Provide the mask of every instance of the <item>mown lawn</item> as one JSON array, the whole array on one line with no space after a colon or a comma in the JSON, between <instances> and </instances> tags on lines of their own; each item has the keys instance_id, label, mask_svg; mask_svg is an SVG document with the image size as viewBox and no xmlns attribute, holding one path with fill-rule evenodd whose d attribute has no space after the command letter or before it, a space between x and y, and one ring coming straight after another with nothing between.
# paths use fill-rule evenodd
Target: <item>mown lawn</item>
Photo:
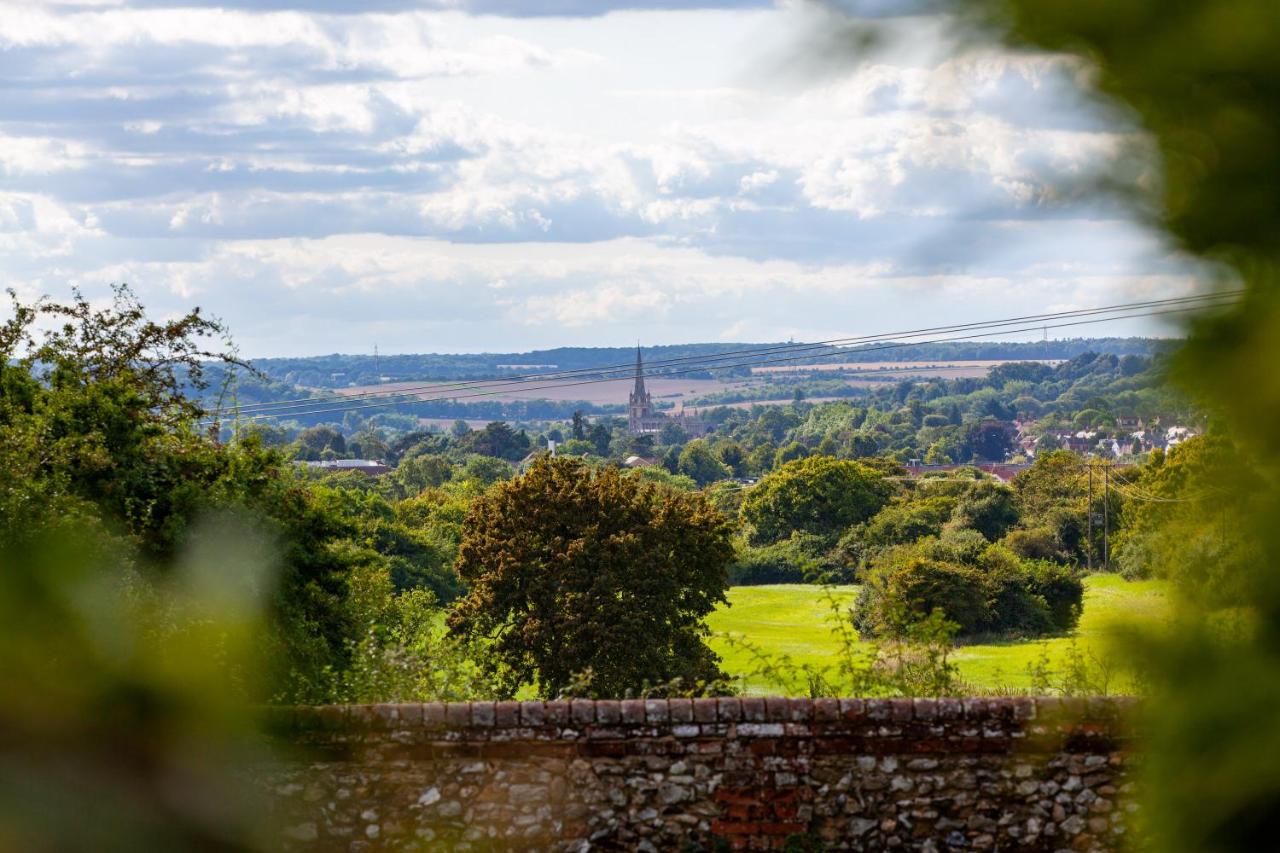
<instances>
[{"instance_id":1,"label":"mown lawn","mask_svg":"<svg viewBox=\"0 0 1280 853\"><path fill-rule=\"evenodd\" d=\"M806 585L773 585L731 588L728 593L730 606L720 608L707 619L714 634L710 645L722 656L724 671L739 677L747 693L785 693L778 683L761 676L741 677L757 668L749 652L725 641L724 634L744 640L772 655L789 655L796 664L828 665L838 644L832 630L833 611L826 590ZM1081 621L1074 635L1078 649L1087 657L1091 655L1117 668L1109 684L1109 692L1132 690L1133 678L1118 667L1118 656L1106 646L1109 626L1157 621L1168 611L1165 586L1161 581L1126 581L1116 575L1096 575L1085 578L1085 602ZM1024 691L1032 685L1028 668L1047 648L1051 662L1059 666L1070 647L1071 637L1055 637L1046 639L973 644L960 647L953 656L962 679L982 691ZM838 587L831 593L842 607L852 604L858 590L855 586Z\"/></svg>"}]
</instances>

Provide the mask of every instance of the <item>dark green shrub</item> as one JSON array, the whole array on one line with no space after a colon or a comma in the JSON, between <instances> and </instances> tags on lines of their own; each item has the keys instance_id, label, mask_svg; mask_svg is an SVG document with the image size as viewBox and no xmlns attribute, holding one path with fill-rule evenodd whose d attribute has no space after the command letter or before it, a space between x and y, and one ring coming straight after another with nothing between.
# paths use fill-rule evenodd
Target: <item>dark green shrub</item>
<instances>
[{"instance_id":1,"label":"dark green shrub","mask_svg":"<svg viewBox=\"0 0 1280 853\"><path fill-rule=\"evenodd\" d=\"M984 551L979 560L979 568L986 582L991 602L991 619L983 629L987 632L1033 635L1051 632L1053 625L1047 603L1030 589L1029 577L1018 558L1009 550L998 545L993 545Z\"/></svg>"},{"instance_id":2,"label":"dark green shrub","mask_svg":"<svg viewBox=\"0 0 1280 853\"><path fill-rule=\"evenodd\" d=\"M956 562L973 565L977 564L990 544L978 531L966 529L946 530L943 535L936 539L924 539L919 544L923 553L934 559Z\"/></svg>"},{"instance_id":3,"label":"dark green shrub","mask_svg":"<svg viewBox=\"0 0 1280 853\"><path fill-rule=\"evenodd\" d=\"M1016 529L1008 533L1002 541L1004 545L1021 558L1035 560L1052 560L1058 562L1066 562L1067 556L1061 548L1053 528L1047 525L1029 529Z\"/></svg>"},{"instance_id":4,"label":"dark green shrub","mask_svg":"<svg viewBox=\"0 0 1280 853\"><path fill-rule=\"evenodd\" d=\"M914 545L888 549L873 557L856 607L855 624L861 633L902 636L908 628L936 612L955 625L960 636L994 633L1000 634L1035 635L1070 629L1078 618L1084 587L1071 569L1048 561L1023 561L1007 547L989 544L975 531L960 531Z\"/></svg>"},{"instance_id":5,"label":"dark green shrub","mask_svg":"<svg viewBox=\"0 0 1280 853\"><path fill-rule=\"evenodd\" d=\"M730 565L728 571L729 586L741 586L786 583L805 583L817 569L816 562L807 557L790 539L776 544L758 547L747 545L740 547L734 561Z\"/></svg>"},{"instance_id":6,"label":"dark green shrub","mask_svg":"<svg viewBox=\"0 0 1280 853\"><path fill-rule=\"evenodd\" d=\"M990 541L996 541L1018 522L1019 516L1015 492L1007 486L988 480L982 480L974 483L956 505L951 520L952 527L977 530Z\"/></svg>"},{"instance_id":7,"label":"dark green shrub","mask_svg":"<svg viewBox=\"0 0 1280 853\"><path fill-rule=\"evenodd\" d=\"M893 502L885 507L866 524L864 534L865 541L870 545L887 546L912 543L923 538L939 535L945 523L951 517L957 501L952 497L940 496L911 501Z\"/></svg>"},{"instance_id":8,"label":"dark green shrub","mask_svg":"<svg viewBox=\"0 0 1280 853\"><path fill-rule=\"evenodd\" d=\"M956 625L960 635L984 631L993 619L986 580L978 568L957 563L931 559L917 555L900 562L895 561L876 570L868 579L860 593L855 610L855 627L863 634L902 636L910 625L927 617L937 609Z\"/></svg>"},{"instance_id":9,"label":"dark green shrub","mask_svg":"<svg viewBox=\"0 0 1280 853\"><path fill-rule=\"evenodd\" d=\"M876 550L868 545L865 539L865 530L861 525L849 529L837 542L827 556L827 560L834 571L854 582L863 570L867 557Z\"/></svg>"},{"instance_id":10,"label":"dark green shrub","mask_svg":"<svg viewBox=\"0 0 1280 853\"><path fill-rule=\"evenodd\" d=\"M1086 551L1088 544L1087 515L1083 508L1079 510L1069 507L1060 507L1046 514L1047 523L1051 528L1062 552L1067 556L1064 562L1071 561L1082 564L1087 561Z\"/></svg>"},{"instance_id":11,"label":"dark green shrub","mask_svg":"<svg viewBox=\"0 0 1280 853\"><path fill-rule=\"evenodd\" d=\"M1078 573L1069 567L1045 560L1036 560L1023 563L1028 580L1029 589L1045 601L1054 628L1065 632L1075 627L1082 608L1084 587Z\"/></svg>"}]
</instances>

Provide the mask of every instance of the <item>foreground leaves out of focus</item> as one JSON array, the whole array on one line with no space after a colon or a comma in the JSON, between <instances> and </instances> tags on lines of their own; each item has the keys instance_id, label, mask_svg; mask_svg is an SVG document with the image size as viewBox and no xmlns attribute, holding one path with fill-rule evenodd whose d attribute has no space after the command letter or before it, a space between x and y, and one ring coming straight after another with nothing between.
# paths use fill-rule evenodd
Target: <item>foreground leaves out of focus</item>
<instances>
[{"instance_id":1,"label":"foreground leaves out of focus","mask_svg":"<svg viewBox=\"0 0 1280 853\"><path fill-rule=\"evenodd\" d=\"M188 398L209 360L236 361L205 343L226 333L196 310L175 320L152 322L127 287L120 286L108 306L96 309L78 292L69 304L17 299L0 333L0 849L160 849L261 847L260 804L248 776L267 759L249 709L270 702L414 701L471 697L483 689L463 648L442 642L435 595L426 587L396 588L396 569L419 568L412 581L440 580L438 553L397 524L385 503L373 506L356 494L309 484L254 434L221 444L201 428L202 410Z\"/></svg>"},{"instance_id":2,"label":"foreground leaves out of focus","mask_svg":"<svg viewBox=\"0 0 1280 853\"><path fill-rule=\"evenodd\" d=\"M1106 103L1149 133L1157 156L1100 165L1098 188L1123 195L1138 216L1167 234L1178 248L1203 262L1208 285L1244 286L1247 294L1234 309L1192 322L1189 341L1178 354L1175 379L1215 416L1214 431L1234 442L1252 462L1246 472L1220 465L1202 475L1189 493L1217 490L1233 496L1217 505L1246 549L1229 579L1199 564L1203 549L1195 537L1187 537L1187 512L1170 512L1164 536L1149 530L1164 559L1185 564L1169 568L1171 577L1187 566L1176 624L1166 633L1126 637L1152 679L1146 765L1147 823L1154 850L1270 850L1280 835L1280 665L1280 439L1280 7L1272 0L958 0L953 9L978 16L988 29L1018 47L1076 54L1092 69L1091 80Z\"/></svg>"},{"instance_id":3,"label":"foreground leaves out of focus","mask_svg":"<svg viewBox=\"0 0 1280 853\"><path fill-rule=\"evenodd\" d=\"M159 582L108 544L79 530L56 530L34 542L0 551L3 574L0 586L0 730L0 849L164 850L169 849L257 849L265 837L258 805L242 774L270 759L254 732L247 699L259 690L262 598L270 590L269 555L241 525L227 523L201 528L170 576Z\"/></svg>"}]
</instances>

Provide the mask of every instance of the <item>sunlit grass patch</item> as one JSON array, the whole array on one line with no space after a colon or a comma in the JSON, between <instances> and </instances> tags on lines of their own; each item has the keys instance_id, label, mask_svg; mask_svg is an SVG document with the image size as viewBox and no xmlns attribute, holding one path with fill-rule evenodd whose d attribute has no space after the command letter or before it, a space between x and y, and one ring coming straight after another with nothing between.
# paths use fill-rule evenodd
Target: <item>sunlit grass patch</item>
<instances>
[{"instance_id":1,"label":"sunlit grass patch","mask_svg":"<svg viewBox=\"0 0 1280 853\"><path fill-rule=\"evenodd\" d=\"M770 585L732 588L727 592L731 606L718 608L707 620L714 634L709 644L723 657L722 668L736 677L752 669L748 651L725 640L724 634L749 642L769 654L790 656L794 663L821 666L831 663L838 644L830 626L833 615L830 597L822 588L808 585ZM1159 620L1169 611L1165 583L1158 581L1126 581L1117 575L1094 575L1085 579L1084 611L1074 636L1078 651L1087 658L1108 663L1116 668L1107 687L1110 692L1125 692L1134 689L1134 678L1119 667L1119 655L1107 649L1109 627ZM1044 639L985 642L963 645L953 652L961 680L981 691L1021 691L1031 689L1033 681L1029 668L1047 651L1050 664L1058 667L1070 651L1070 636ZM751 694L779 692L779 686L762 677L746 677L740 684ZM835 587L830 593L841 607L851 606L857 595L857 586Z\"/></svg>"}]
</instances>

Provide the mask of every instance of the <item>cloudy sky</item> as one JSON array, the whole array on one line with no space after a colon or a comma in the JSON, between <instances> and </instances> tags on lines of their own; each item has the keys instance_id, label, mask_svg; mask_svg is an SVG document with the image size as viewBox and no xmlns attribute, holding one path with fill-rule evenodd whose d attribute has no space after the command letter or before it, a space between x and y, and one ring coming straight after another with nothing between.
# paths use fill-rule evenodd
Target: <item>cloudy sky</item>
<instances>
[{"instance_id":1,"label":"cloudy sky","mask_svg":"<svg viewBox=\"0 0 1280 853\"><path fill-rule=\"evenodd\" d=\"M1089 71L1065 59L952 44L953 23L937 16L882 17L896 8L889 0L862 2L889 35L874 53L837 46L845 21L829 8L798 0L186 0L0 0L0 280L24 294L103 293L110 282L128 281L157 312L176 312L197 304L228 321L244 354L255 356L338 352L508 351L550 346L826 338L1174 295L1190 290L1187 273L1165 247L1111 204L1068 200L1106 158L1138 139L1129 127L1083 99L1079 82ZM1150 323L1094 327L1096 334L1160 331Z\"/></svg>"}]
</instances>

